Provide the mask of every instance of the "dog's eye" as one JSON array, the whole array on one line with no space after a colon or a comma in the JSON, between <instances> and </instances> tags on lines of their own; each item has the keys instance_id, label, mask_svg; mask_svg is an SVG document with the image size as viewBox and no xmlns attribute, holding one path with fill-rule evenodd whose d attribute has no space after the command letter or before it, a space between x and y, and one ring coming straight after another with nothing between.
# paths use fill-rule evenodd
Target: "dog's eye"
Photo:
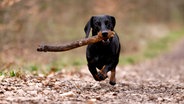
<instances>
[{"instance_id":1,"label":"dog's eye","mask_svg":"<svg viewBox=\"0 0 184 104\"><path fill-rule=\"evenodd\" d=\"M98 26L101 26L101 22L96 22L97 27Z\"/></svg>"},{"instance_id":2,"label":"dog's eye","mask_svg":"<svg viewBox=\"0 0 184 104\"><path fill-rule=\"evenodd\" d=\"M107 19L105 22L105 25L108 25L109 23L109 21Z\"/></svg>"}]
</instances>

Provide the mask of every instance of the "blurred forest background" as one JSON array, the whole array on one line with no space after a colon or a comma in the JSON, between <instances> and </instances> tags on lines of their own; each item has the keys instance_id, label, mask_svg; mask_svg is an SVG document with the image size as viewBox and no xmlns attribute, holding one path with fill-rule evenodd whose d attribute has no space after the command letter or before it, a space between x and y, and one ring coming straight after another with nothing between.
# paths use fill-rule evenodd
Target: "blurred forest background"
<instances>
[{"instance_id":1,"label":"blurred forest background","mask_svg":"<svg viewBox=\"0 0 184 104\"><path fill-rule=\"evenodd\" d=\"M184 0L0 0L0 70L11 69L17 68L20 69L26 69L34 71L40 69L52 69L56 70L61 68L73 66L78 67L86 64L85 53L85 47L84 47L61 53L40 53L36 51L37 46L44 43L51 44L60 44L80 39L85 37L84 30L83 30L85 25L90 18L90 17L94 15L105 14L113 15L116 19L116 25L115 29L119 36L121 41L122 47L121 55L120 60L120 65L124 65L127 61L130 63L135 63L134 58L136 58L136 53L139 57L143 49L144 49L154 42L154 43L163 42L170 42L170 38L175 39L176 35L178 40L183 35L184 13ZM160 49L164 48L165 46L159 44ZM155 55L150 54L146 55L151 57ZM160 52L159 48L156 52Z\"/></svg>"}]
</instances>

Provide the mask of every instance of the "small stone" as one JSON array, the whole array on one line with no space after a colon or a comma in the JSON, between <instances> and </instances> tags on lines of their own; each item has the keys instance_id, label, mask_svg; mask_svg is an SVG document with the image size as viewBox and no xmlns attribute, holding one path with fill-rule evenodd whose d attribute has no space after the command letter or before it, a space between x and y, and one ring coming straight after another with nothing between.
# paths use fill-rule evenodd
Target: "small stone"
<instances>
[{"instance_id":1,"label":"small stone","mask_svg":"<svg viewBox=\"0 0 184 104\"><path fill-rule=\"evenodd\" d=\"M102 97L98 96L97 95L96 100L101 100L101 98Z\"/></svg>"},{"instance_id":2,"label":"small stone","mask_svg":"<svg viewBox=\"0 0 184 104\"><path fill-rule=\"evenodd\" d=\"M162 101L164 99L160 97L157 98L158 101Z\"/></svg>"},{"instance_id":3,"label":"small stone","mask_svg":"<svg viewBox=\"0 0 184 104\"><path fill-rule=\"evenodd\" d=\"M95 104L96 100L97 99L89 99L87 102L87 104Z\"/></svg>"},{"instance_id":4,"label":"small stone","mask_svg":"<svg viewBox=\"0 0 184 104\"><path fill-rule=\"evenodd\" d=\"M45 90L42 92L46 95L47 95L51 92L49 90Z\"/></svg>"},{"instance_id":5,"label":"small stone","mask_svg":"<svg viewBox=\"0 0 184 104\"><path fill-rule=\"evenodd\" d=\"M117 96L117 93L114 93L111 95L116 96Z\"/></svg>"},{"instance_id":6,"label":"small stone","mask_svg":"<svg viewBox=\"0 0 184 104\"><path fill-rule=\"evenodd\" d=\"M61 97L73 97L75 94L71 91L69 92L68 92L60 94Z\"/></svg>"},{"instance_id":7,"label":"small stone","mask_svg":"<svg viewBox=\"0 0 184 104\"><path fill-rule=\"evenodd\" d=\"M17 92L19 95L24 95L25 93L25 91L21 89L18 89Z\"/></svg>"},{"instance_id":8,"label":"small stone","mask_svg":"<svg viewBox=\"0 0 184 104\"><path fill-rule=\"evenodd\" d=\"M32 95L37 95L37 91L28 91L26 92Z\"/></svg>"}]
</instances>

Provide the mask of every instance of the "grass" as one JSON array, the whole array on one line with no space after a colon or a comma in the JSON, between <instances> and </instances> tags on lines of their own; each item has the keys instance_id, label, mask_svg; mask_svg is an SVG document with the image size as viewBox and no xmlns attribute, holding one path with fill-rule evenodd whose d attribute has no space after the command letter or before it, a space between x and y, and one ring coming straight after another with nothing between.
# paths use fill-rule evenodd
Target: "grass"
<instances>
[{"instance_id":1,"label":"grass","mask_svg":"<svg viewBox=\"0 0 184 104\"><path fill-rule=\"evenodd\" d=\"M16 72L13 70L12 69L9 73L9 76L12 77L16 76Z\"/></svg>"},{"instance_id":2,"label":"grass","mask_svg":"<svg viewBox=\"0 0 184 104\"><path fill-rule=\"evenodd\" d=\"M153 40L149 42L148 43L146 47L147 48L141 49L143 50L139 52L134 54L121 56L120 59L120 64L134 64L144 60L153 58L169 50L173 43L177 42L179 40L184 37L184 30L179 30L181 31L175 31L171 32L167 35L166 36L161 38L158 40Z\"/></svg>"},{"instance_id":3,"label":"grass","mask_svg":"<svg viewBox=\"0 0 184 104\"><path fill-rule=\"evenodd\" d=\"M4 75L3 74L3 72L0 72L0 76Z\"/></svg>"},{"instance_id":4,"label":"grass","mask_svg":"<svg viewBox=\"0 0 184 104\"><path fill-rule=\"evenodd\" d=\"M178 31L169 33L166 37L164 37L157 41L150 42L150 43L147 48L145 52L144 53L145 56L149 58L152 58L158 55L164 51L168 50L170 46L171 46L173 42L175 42L184 36L184 31L182 30L183 31Z\"/></svg>"},{"instance_id":5,"label":"grass","mask_svg":"<svg viewBox=\"0 0 184 104\"><path fill-rule=\"evenodd\" d=\"M34 65L31 65L33 66L29 66L31 67L31 71L38 71L38 66Z\"/></svg>"},{"instance_id":6,"label":"grass","mask_svg":"<svg viewBox=\"0 0 184 104\"><path fill-rule=\"evenodd\" d=\"M3 76L10 77L19 77L20 78L24 76L26 74L20 70L15 70L17 69L13 70L9 70L3 71L0 72L0 76L5 77Z\"/></svg>"}]
</instances>

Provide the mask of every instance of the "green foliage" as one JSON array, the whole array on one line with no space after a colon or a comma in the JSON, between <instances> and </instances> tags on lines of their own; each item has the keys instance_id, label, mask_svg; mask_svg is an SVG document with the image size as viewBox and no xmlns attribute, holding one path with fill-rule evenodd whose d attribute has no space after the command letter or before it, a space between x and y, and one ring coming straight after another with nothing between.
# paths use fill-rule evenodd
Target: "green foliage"
<instances>
[{"instance_id":1,"label":"green foliage","mask_svg":"<svg viewBox=\"0 0 184 104\"><path fill-rule=\"evenodd\" d=\"M129 56L125 57L127 56L123 57L123 62L121 63L128 64L135 64L136 60L135 57L131 56Z\"/></svg>"},{"instance_id":2,"label":"green foliage","mask_svg":"<svg viewBox=\"0 0 184 104\"><path fill-rule=\"evenodd\" d=\"M25 73L20 70L15 70L17 69L13 70L5 70L1 72L0 71L0 76L11 77L15 77L22 78L23 77Z\"/></svg>"},{"instance_id":3,"label":"green foliage","mask_svg":"<svg viewBox=\"0 0 184 104\"><path fill-rule=\"evenodd\" d=\"M84 62L85 64L84 59L77 59L73 61L72 64L74 66L80 66L84 64Z\"/></svg>"},{"instance_id":4,"label":"green foliage","mask_svg":"<svg viewBox=\"0 0 184 104\"><path fill-rule=\"evenodd\" d=\"M153 58L159 55L164 52L168 51L172 45L174 43L179 40L183 37L184 37L184 30L179 30L181 31L174 31L170 33L164 37L160 39L156 40L155 40L148 42L147 47L138 53L122 56L120 58L120 64L134 64L147 59Z\"/></svg>"},{"instance_id":5,"label":"green foliage","mask_svg":"<svg viewBox=\"0 0 184 104\"><path fill-rule=\"evenodd\" d=\"M167 36L155 41L153 41L149 43L147 48L145 49L144 56L147 58L152 58L158 55L163 52L168 50L170 45L174 42L178 40L184 36L184 32L182 29L181 31L177 31L169 33Z\"/></svg>"},{"instance_id":6,"label":"green foliage","mask_svg":"<svg viewBox=\"0 0 184 104\"><path fill-rule=\"evenodd\" d=\"M38 67L36 65L32 65L31 67L31 71L38 71Z\"/></svg>"},{"instance_id":7,"label":"green foliage","mask_svg":"<svg viewBox=\"0 0 184 104\"><path fill-rule=\"evenodd\" d=\"M15 77L16 76L16 72L13 70L12 69L9 73L10 77Z\"/></svg>"},{"instance_id":8,"label":"green foliage","mask_svg":"<svg viewBox=\"0 0 184 104\"><path fill-rule=\"evenodd\" d=\"M25 64L23 68L25 70L32 73L32 74L37 75L38 75L39 71L40 71L39 68L40 70L40 66L39 66L34 63L27 63L29 64ZM41 69L42 73L44 73L44 70L42 70ZM20 73L21 75L21 72Z\"/></svg>"},{"instance_id":9,"label":"green foliage","mask_svg":"<svg viewBox=\"0 0 184 104\"><path fill-rule=\"evenodd\" d=\"M0 72L0 76L4 75L3 74L3 72Z\"/></svg>"}]
</instances>

